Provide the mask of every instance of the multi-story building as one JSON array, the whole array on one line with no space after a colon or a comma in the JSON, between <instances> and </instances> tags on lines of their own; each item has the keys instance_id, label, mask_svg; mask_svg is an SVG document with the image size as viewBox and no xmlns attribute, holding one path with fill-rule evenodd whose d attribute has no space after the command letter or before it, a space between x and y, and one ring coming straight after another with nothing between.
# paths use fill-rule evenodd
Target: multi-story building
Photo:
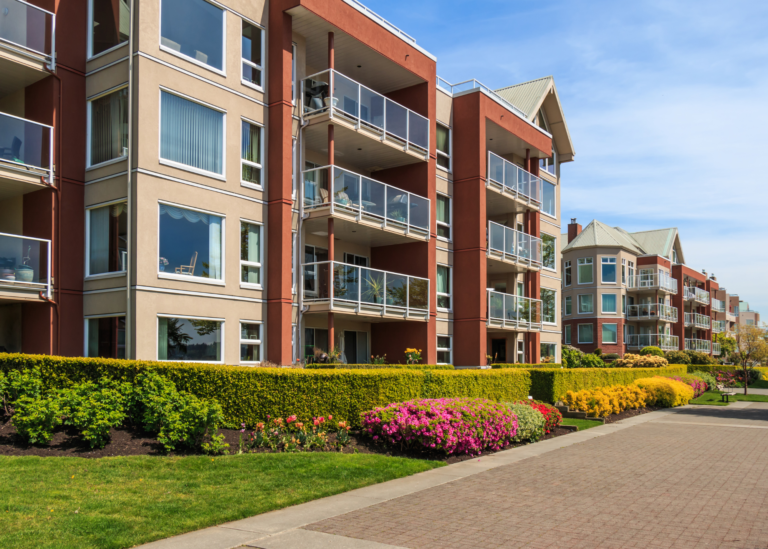
<instances>
[{"instance_id":1,"label":"multi-story building","mask_svg":"<svg viewBox=\"0 0 768 549\"><path fill-rule=\"evenodd\" d=\"M740 299L739 295L733 294L729 296L728 307L729 319L731 323L729 332L736 329L736 325L760 325L760 316L759 312L750 309L749 303Z\"/></svg>"},{"instance_id":2,"label":"multi-story building","mask_svg":"<svg viewBox=\"0 0 768 549\"><path fill-rule=\"evenodd\" d=\"M712 343L712 334L724 330L718 316L713 329L713 312L725 313L724 300L717 297L720 289L715 278L686 267L678 230L674 228L630 233L618 227L610 227L594 219L585 229L573 219L567 233L568 244L563 248L564 281L563 286L563 342L590 353L599 347L606 353L636 352L646 346L657 346L664 350L694 350L719 356L719 345Z\"/></svg>"},{"instance_id":3,"label":"multi-story building","mask_svg":"<svg viewBox=\"0 0 768 549\"><path fill-rule=\"evenodd\" d=\"M474 81L451 85L436 77L436 59L411 37L355 0L223 0L100 0L58 5L51 13L20 0L8 0L13 26L0 19L0 272L0 348L11 351L243 364L287 364L338 348L348 362L368 362L373 354L401 362L406 347L421 348L424 362L479 366L492 354L497 361L559 359L560 321L556 306L559 287L560 165L573 159L574 152L552 77L494 91Z\"/></svg>"}]
</instances>

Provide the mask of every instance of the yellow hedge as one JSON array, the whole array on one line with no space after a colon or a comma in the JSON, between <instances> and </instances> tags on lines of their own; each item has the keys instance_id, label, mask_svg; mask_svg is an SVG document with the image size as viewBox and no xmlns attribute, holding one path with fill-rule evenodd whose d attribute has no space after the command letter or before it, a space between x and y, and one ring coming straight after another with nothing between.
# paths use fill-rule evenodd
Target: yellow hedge
<instances>
[{"instance_id":1,"label":"yellow hedge","mask_svg":"<svg viewBox=\"0 0 768 549\"><path fill-rule=\"evenodd\" d=\"M582 411L593 417L605 417L612 414L617 414L629 409L636 409L646 406L647 392L634 384L626 386L619 385L593 389L585 389L577 392L568 391L565 398L566 404L572 409Z\"/></svg>"},{"instance_id":2,"label":"yellow hedge","mask_svg":"<svg viewBox=\"0 0 768 549\"><path fill-rule=\"evenodd\" d=\"M624 368L654 368L665 367L668 365L668 361L662 357L651 355L637 355L629 353L626 353L623 357L614 361L613 366Z\"/></svg>"},{"instance_id":3,"label":"yellow hedge","mask_svg":"<svg viewBox=\"0 0 768 549\"><path fill-rule=\"evenodd\" d=\"M674 407L688 404L694 397L694 391L692 387L682 382L664 377L653 377L651 378L637 380L635 384L646 391L648 395L648 404L652 405L668 407Z\"/></svg>"}]
</instances>

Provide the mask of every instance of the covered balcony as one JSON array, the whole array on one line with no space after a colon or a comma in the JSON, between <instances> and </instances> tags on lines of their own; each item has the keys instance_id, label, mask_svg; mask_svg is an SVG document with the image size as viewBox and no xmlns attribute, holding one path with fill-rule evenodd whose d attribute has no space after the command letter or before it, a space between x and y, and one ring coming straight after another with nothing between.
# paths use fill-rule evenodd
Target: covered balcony
<instances>
[{"instance_id":1,"label":"covered balcony","mask_svg":"<svg viewBox=\"0 0 768 549\"><path fill-rule=\"evenodd\" d=\"M40 301L43 297L50 298L52 294L51 275L50 269L51 259L51 248L50 241L10 234L0 233L0 304L30 301Z\"/></svg>"},{"instance_id":2,"label":"covered balcony","mask_svg":"<svg viewBox=\"0 0 768 549\"><path fill-rule=\"evenodd\" d=\"M726 312L726 308L725 301L713 298L711 300L711 307L713 312L717 312L722 313Z\"/></svg>"},{"instance_id":3,"label":"covered balcony","mask_svg":"<svg viewBox=\"0 0 768 549\"><path fill-rule=\"evenodd\" d=\"M660 348L663 350L679 350L679 337L665 334L628 334L627 348L640 349L650 346L655 346Z\"/></svg>"},{"instance_id":4,"label":"covered balcony","mask_svg":"<svg viewBox=\"0 0 768 549\"><path fill-rule=\"evenodd\" d=\"M430 239L430 200L334 165L303 171L303 204L306 228L309 233L327 231L327 217L335 218L335 231L343 240L370 246L382 246Z\"/></svg>"},{"instance_id":5,"label":"covered balcony","mask_svg":"<svg viewBox=\"0 0 768 549\"><path fill-rule=\"evenodd\" d=\"M627 282L628 290L640 292L645 291L658 291L675 295L678 291L678 285L677 280L669 276L656 273L644 273L629 277Z\"/></svg>"},{"instance_id":6,"label":"covered balcony","mask_svg":"<svg viewBox=\"0 0 768 549\"><path fill-rule=\"evenodd\" d=\"M684 320L686 326L704 329L709 329L711 324L711 319L709 316L703 315L696 313L685 313Z\"/></svg>"},{"instance_id":7,"label":"covered balcony","mask_svg":"<svg viewBox=\"0 0 768 549\"><path fill-rule=\"evenodd\" d=\"M712 343L712 354L715 356L720 356L721 354L721 344L719 343Z\"/></svg>"},{"instance_id":8,"label":"covered balcony","mask_svg":"<svg viewBox=\"0 0 768 549\"><path fill-rule=\"evenodd\" d=\"M488 239L487 256L489 261L488 266L491 270L488 274L498 274L508 272L516 272L528 270L540 270L542 266L542 244L541 239L489 220L488 227Z\"/></svg>"},{"instance_id":9,"label":"covered balcony","mask_svg":"<svg viewBox=\"0 0 768 549\"><path fill-rule=\"evenodd\" d=\"M0 200L47 188L45 181L51 183L53 162L53 132L52 127L0 112Z\"/></svg>"},{"instance_id":10,"label":"covered balcony","mask_svg":"<svg viewBox=\"0 0 768 549\"><path fill-rule=\"evenodd\" d=\"M302 264L302 279L303 303L307 307L306 314L334 312L339 315L344 315L369 317L367 321L384 320L405 320L428 321L429 314L430 281L427 279L336 262L327 261Z\"/></svg>"},{"instance_id":11,"label":"covered balcony","mask_svg":"<svg viewBox=\"0 0 768 549\"><path fill-rule=\"evenodd\" d=\"M712 329L713 333L720 333L725 332L726 328L726 321L722 321L714 320L712 322Z\"/></svg>"},{"instance_id":12,"label":"covered balcony","mask_svg":"<svg viewBox=\"0 0 768 549\"><path fill-rule=\"evenodd\" d=\"M488 170L486 184L487 194L486 205L489 217L511 212L522 212L526 210L540 210L542 205L542 197L543 187L542 180L513 163L489 151Z\"/></svg>"},{"instance_id":13,"label":"covered balcony","mask_svg":"<svg viewBox=\"0 0 768 549\"><path fill-rule=\"evenodd\" d=\"M640 321L661 321L675 323L678 321L678 312L677 308L671 306L655 303L648 303L650 304L628 305L626 316L627 320Z\"/></svg>"},{"instance_id":14,"label":"covered balcony","mask_svg":"<svg viewBox=\"0 0 768 549\"><path fill-rule=\"evenodd\" d=\"M488 305L487 326L489 331L503 330L510 331L540 331L542 327L542 301L520 296L498 292L487 289Z\"/></svg>"},{"instance_id":15,"label":"covered balcony","mask_svg":"<svg viewBox=\"0 0 768 549\"><path fill-rule=\"evenodd\" d=\"M695 287L685 287L685 291L684 296L685 300L690 301L694 301L699 303L703 305L708 305L710 302L710 296L709 292L699 288Z\"/></svg>"},{"instance_id":16,"label":"covered balcony","mask_svg":"<svg viewBox=\"0 0 768 549\"><path fill-rule=\"evenodd\" d=\"M55 68L55 14L21 0L1 0L0 5L0 72L3 76L0 80L0 97L13 93L49 76L46 68Z\"/></svg>"},{"instance_id":17,"label":"covered balcony","mask_svg":"<svg viewBox=\"0 0 768 549\"><path fill-rule=\"evenodd\" d=\"M695 339L691 339L685 338L685 350L707 353L708 355L712 349L712 345L711 341L707 340Z\"/></svg>"}]
</instances>

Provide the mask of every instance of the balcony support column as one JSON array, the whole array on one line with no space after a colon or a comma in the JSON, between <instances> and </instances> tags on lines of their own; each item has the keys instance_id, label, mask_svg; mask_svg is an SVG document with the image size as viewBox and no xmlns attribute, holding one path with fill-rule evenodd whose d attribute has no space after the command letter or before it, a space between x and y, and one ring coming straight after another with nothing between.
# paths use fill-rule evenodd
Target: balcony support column
<instances>
[{"instance_id":1,"label":"balcony support column","mask_svg":"<svg viewBox=\"0 0 768 549\"><path fill-rule=\"evenodd\" d=\"M334 36L334 32L328 32L328 68L334 71L335 67L335 55Z\"/></svg>"}]
</instances>

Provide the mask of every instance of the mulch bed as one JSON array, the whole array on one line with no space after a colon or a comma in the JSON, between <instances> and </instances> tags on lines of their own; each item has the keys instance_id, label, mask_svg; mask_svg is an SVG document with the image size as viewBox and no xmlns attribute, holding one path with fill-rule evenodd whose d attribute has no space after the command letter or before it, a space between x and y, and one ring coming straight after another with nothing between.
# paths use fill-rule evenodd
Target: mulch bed
<instances>
[{"instance_id":1,"label":"mulch bed","mask_svg":"<svg viewBox=\"0 0 768 549\"><path fill-rule=\"evenodd\" d=\"M57 430L51 443L46 446L31 446L20 441L16 435L16 430L7 417L0 417L0 456L21 456L98 458L120 456L147 455L151 456L174 455L201 455L200 450L182 451L166 454L162 446L154 437L136 429L112 429L111 440L103 449L92 449L80 439L75 431L63 427ZM438 452L426 451L403 451L388 448L355 432L351 432L349 444L339 451L334 433L329 436L329 450L311 450L315 451L334 451L346 454L375 454L442 461L448 464L474 459L469 456L446 456ZM230 453L235 453L238 449L240 430L221 429L219 433L225 435L225 440L230 446ZM631 411L606 418L607 423L659 409L650 407ZM544 436L541 440L545 440L574 432L566 428L558 427L554 432ZM255 453L270 453L271 449L257 449ZM508 446L503 450L525 445L525 442ZM496 452L484 452L484 456L491 455Z\"/></svg>"},{"instance_id":2,"label":"mulch bed","mask_svg":"<svg viewBox=\"0 0 768 549\"><path fill-rule=\"evenodd\" d=\"M618 414L613 414L605 418L605 424L614 423L621 420L633 417L650 412L659 410L664 408L663 407L651 406L647 407L627 410Z\"/></svg>"}]
</instances>

